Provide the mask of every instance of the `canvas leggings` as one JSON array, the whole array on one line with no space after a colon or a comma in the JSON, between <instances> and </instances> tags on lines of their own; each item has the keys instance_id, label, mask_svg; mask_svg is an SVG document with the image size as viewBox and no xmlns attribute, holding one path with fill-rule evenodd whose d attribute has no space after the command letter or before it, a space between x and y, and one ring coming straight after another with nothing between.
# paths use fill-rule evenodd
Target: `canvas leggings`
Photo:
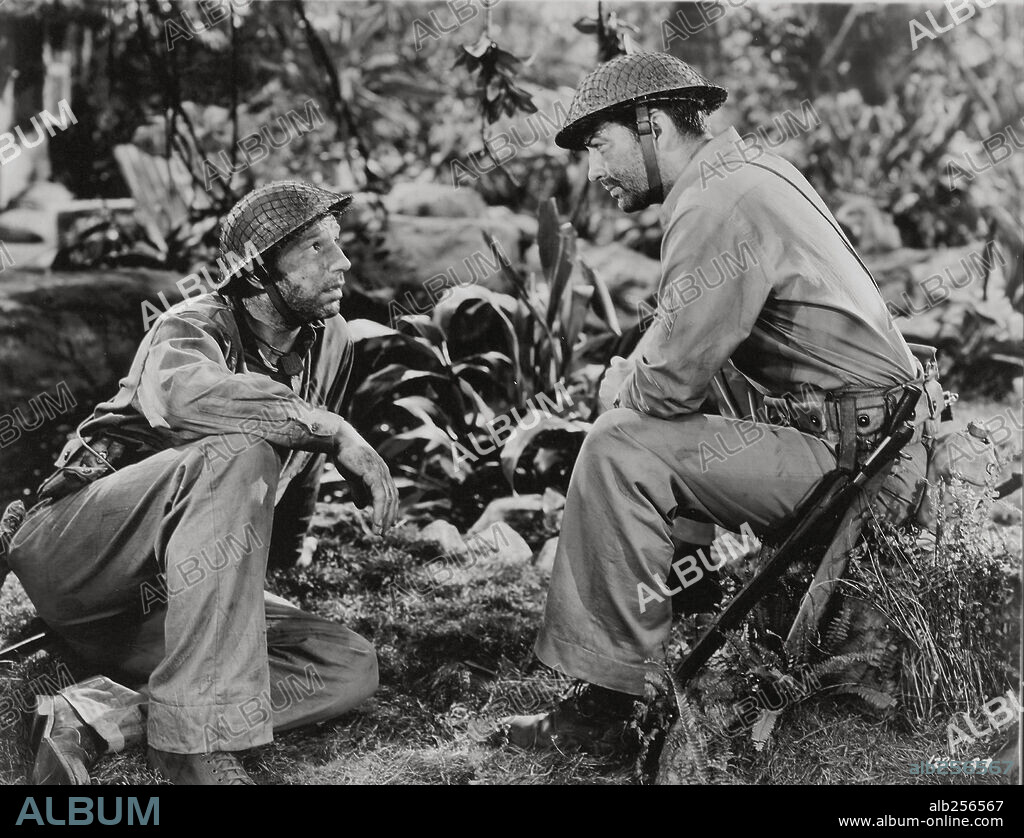
<instances>
[{"instance_id":1,"label":"canvas leggings","mask_svg":"<svg viewBox=\"0 0 1024 838\"><path fill-rule=\"evenodd\" d=\"M563 673L606 688L637 695L643 694L645 674L656 671L656 661L663 660L672 619L671 597L648 598L640 584L662 595L677 542L711 544L714 524L736 533L746 526L759 535L782 523L806 499L823 476L837 467L834 448L822 440L793 428L697 414L664 420L619 407L602 414L588 433L571 477L547 600L543 625L534 649L541 661ZM885 482L913 487L924 474L925 449L917 443L905 471Z\"/></svg>"},{"instance_id":2,"label":"canvas leggings","mask_svg":"<svg viewBox=\"0 0 1024 838\"><path fill-rule=\"evenodd\" d=\"M146 737L153 747L178 754L241 750L272 741L272 732L329 719L355 707L375 691L378 680L376 655L370 643L344 626L303 612L264 590L282 452L269 443L239 434L207 437L194 443L161 451L58 500L37 504L29 513L11 543L10 563L41 617L91 671L104 673L60 692L115 752Z\"/></svg>"}]
</instances>

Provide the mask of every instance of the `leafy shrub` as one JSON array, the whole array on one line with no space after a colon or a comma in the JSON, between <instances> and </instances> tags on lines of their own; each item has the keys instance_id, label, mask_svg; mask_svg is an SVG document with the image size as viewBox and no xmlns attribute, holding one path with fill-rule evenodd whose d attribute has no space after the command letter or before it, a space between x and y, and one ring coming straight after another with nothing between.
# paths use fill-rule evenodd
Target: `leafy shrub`
<instances>
[{"instance_id":1,"label":"leafy shrub","mask_svg":"<svg viewBox=\"0 0 1024 838\"><path fill-rule=\"evenodd\" d=\"M569 223L561 223L553 199L540 208L538 240L543 276L524 275L506 260L490 235L484 234L517 296L511 297L480 288L458 288L439 302L432 315L399 316L394 329L364 320L350 323L358 351L358 374L365 375L351 399L350 418L413 491L410 503L451 498L468 518L492 498L507 493L507 485L534 492L551 485L564 491L576 452L595 406L596 384L603 365L584 363L596 357L605 361L623 337L607 289L591 268L579 260L583 282L575 281L576 235ZM516 425L506 437L502 431ZM589 315L594 326L587 332Z\"/></svg>"}]
</instances>

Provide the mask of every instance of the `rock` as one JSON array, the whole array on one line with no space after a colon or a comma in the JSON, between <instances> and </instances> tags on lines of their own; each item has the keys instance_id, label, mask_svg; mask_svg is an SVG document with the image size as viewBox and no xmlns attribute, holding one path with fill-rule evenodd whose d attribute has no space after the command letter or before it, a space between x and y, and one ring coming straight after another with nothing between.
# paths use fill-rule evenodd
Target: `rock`
<instances>
[{"instance_id":1,"label":"rock","mask_svg":"<svg viewBox=\"0 0 1024 838\"><path fill-rule=\"evenodd\" d=\"M545 576L550 576L552 569L558 542L558 537L554 537L547 540L543 546L537 552L533 560L534 567L537 571Z\"/></svg>"},{"instance_id":2,"label":"rock","mask_svg":"<svg viewBox=\"0 0 1024 838\"><path fill-rule=\"evenodd\" d=\"M497 571L514 567L524 567L530 564L533 557L533 551L521 536L504 522L497 522L488 530L466 537L463 550L457 554L444 553L422 568L421 575L434 587L445 585L468 585L477 580L488 578Z\"/></svg>"},{"instance_id":3,"label":"rock","mask_svg":"<svg viewBox=\"0 0 1024 838\"><path fill-rule=\"evenodd\" d=\"M546 528L556 531L560 531L565 501L565 497L559 492L549 487L545 489L542 499L542 507L544 515L544 524Z\"/></svg>"},{"instance_id":4,"label":"rock","mask_svg":"<svg viewBox=\"0 0 1024 838\"><path fill-rule=\"evenodd\" d=\"M139 269L103 270L75 273L30 271L19 266L3 270L0 291L0 415L8 414L45 390L52 394L62 381L74 399L73 409L36 429L20 443L0 450L0 498L10 489L35 488L46 475L63 443L58 425L69 425L68 430L90 413L95 404L116 394L118 381L129 368L144 331L143 300L160 312L181 298L175 284L183 274Z\"/></svg>"},{"instance_id":5,"label":"rock","mask_svg":"<svg viewBox=\"0 0 1024 838\"><path fill-rule=\"evenodd\" d=\"M405 182L396 184L382 200L385 207L390 214L408 216L442 218L466 218L479 219L485 215L487 208L481 196L472 190L455 188L449 185L433 182Z\"/></svg>"},{"instance_id":6,"label":"rock","mask_svg":"<svg viewBox=\"0 0 1024 838\"><path fill-rule=\"evenodd\" d=\"M532 243L536 240L539 226L536 217L523 213L515 213L510 208L503 206L491 206L487 208L486 217L502 224L510 224L519 230L521 240Z\"/></svg>"},{"instance_id":7,"label":"rock","mask_svg":"<svg viewBox=\"0 0 1024 838\"><path fill-rule=\"evenodd\" d=\"M443 586L464 586L489 577L498 570L529 565L533 552L519 534L505 523L497 522L489 530L465 539L461 549L441 553L415 571L416 579L413 587L423 596Z\"/></svg>"},{"instance_id":8,"label":"rock","mask_svg":"<svg viewBox=\"0 0 1024 838\"><path fill-rule=\"evenodd\" d=\"M542 508L545 514L550 514L565 507L565 497L559 492L549 487L545 489L542 498Z\"/></svg>"},{"instance_id":9,"label":"rock","mask_svg":"<svg viewBox=\"0 0 1024 838\"><path fill-rule=\"evenodd\" d=\"M561 492L557 492L553 489L549 487L544 490L544 494L541 498L541 508L544 509L544 513L548 514L565 506L565 497Z\"/></svg>"},{"instance_id":10,"label":"rock","mask_svg":"<svg viewBox=\"0 0 1024 838\"><path fill-rule=\"evenodd\" d=\"M544 511L544 504L543 497L539 494L513 496L496 499L489 503L480 517L468 531L467 535L472 536L499 522L507 524L510 518Z\"/></svg>"},{"instance_id":11,"label":"rock","mask_svg":"<svg viewBox=\"0 0 1024 838\"><path fill-rule=\"evenodd\" d=\"M14 205L31 209L52 211L56 207L71 203L75 199L72 194L63 184L45 181L35 181L15 200Z\"/></svg>"},{"instance_id":12,"label":"rock","mask_svg":"<svg viewBox=\"0 0 1024 838\"><path fill-rule=\"evenodd\" d=\"M514 264L519 260L521 232L518 225L511 218L485 217L481 214L474 218L446 218L391 215L384 236L384 247L397 278L390 283L422 284L431 278L440 277L445 281L438 288L479 283L488 289L506 292L513 290L483 238L482 231L488 231L496 240L507 258ZM372 266L363 266L357 271L361 277L366 267L372 276Z\"/></svg>"},{"instance_id":13,"label":"rock","mask_svg":"<svg viewBox=\"0 0 1024 838\"><path fill-rule=\"evenodd\" d=\"M492 524L489 530L480 532L465 539L471 567L485 569L503 566L529 564L533 557L533 552L524 539L506 523L500 521Z\"/></svg>"},{"instance_id":14,"label":"rock","mask_svg":"<svg viewBox=\"0 0 1024 838\"><path fill-rule=\"evenodd\" d=\"M318 539L313 536L305 536L303 542L300 554L296 562L296 567L305 568L311 565L318 546Z\"/></svg>"},{"instance_id":15,"label":"rock","mask_svg":"<svg viewBox=\"0 0 1024 838\"><path fill-rule=\"evenodd\" d=\"M432 522L420 530L416 540L422 542L431 542L436 543L444 554L454 554L462 552L467 549L466 543L457 528L449 522L439 519Z\"/></svg>"},{"instance_id":16,"label":"rock","mask_svg":"<svg viewBox=\"0 0 1024 838\"><path fill-rule=\"evenodd\" d=\"M41 242L52 243L57 239L57 217L59 212L73 202L72 195L63 185L40 181L32 184L18 197L6 211L0 214L0 240L23 243Z\"/></svg>"},{"instance_id":17,"label":"rock","mask_svg":"<svg viewBox=\"0 0 1024 838\"><path fill-rule=\"evenodd\" d=\"M614 301L628 310L633 312L639 302L648 298L656 289L661 276L661 263L619 243L595 245L580 239L578 243L578 254L605 282Z\"/></svg>"},{"instance_id":18,"label":"rock","mask_svg":"<svg viewBox=\"0 0 1024 838\"><path fill-rule=\"evenodd\" d=\"M35 243L51 241L56 238L56 215L43 211L20 208L15 207L0 214L0 240L16 243Z\"/></svg>"}]
</instances>

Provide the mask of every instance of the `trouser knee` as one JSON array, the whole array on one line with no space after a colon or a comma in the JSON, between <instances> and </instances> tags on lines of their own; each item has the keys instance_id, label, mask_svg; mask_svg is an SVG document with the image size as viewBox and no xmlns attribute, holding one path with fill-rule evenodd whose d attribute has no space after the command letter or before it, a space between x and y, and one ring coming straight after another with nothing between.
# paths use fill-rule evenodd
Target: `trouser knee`
<instances>
[{"instance_id":1,"label":"trouser knee","mask_svg":"<svg viewBox=\"0 0 1024 838\"><path fill-rule=\"evenodd\" d=\"M379 685L379 669L376 651L370 642L359 636L352 633L339 650L339 662L334 665L328 664L327 669L326 685L329 690L329 702L324 712L326 718L342 715L363 703L375 693Z\"/></svg>"},{"instance_id":2,"label":"trouser knee","mask_svg":"<svg viewBox=\"0 0 1024 838\"><path fill-rule=\"evenodd\" d=\"M322 635L317 638L313 661L306 664L300 673L292 672L276 683L274 693L282 695L287 704L298 702L293 709L280 712L275 723L277 729L283 730L330 720L353 710L373 695L379 685L379 673L376 652L367 640L339 626L337 640L329 640Z\"/></svg>"},{"instance_id":3,"label":"trouser knee","mask_svg":"<svg viewBox=\"0 0 1024 838\"><path fill-rule=\"evenodd\" d=\"M206 437L199 441L196 446L204 471L211 473L217 478L222 479L228 475L273 476L275 480L280 470L284 451L266 440L243 433L217 435Z\"/></svg>"},{"instance_id":4,"label":"trouser knee","mask_svg":"<svg viewBox=\"0 0 1024 838\"><path fill-rule=\"evenodd\" d=\"M344 654L344 663L335 669L333 694L335 701L332 709L337 716L356 707L371 697L379 688L379 666L375 648L368 640L357 635L352 635L346 646Z\"/></svg>"},{"instance_id":5,"label":"trouser knee","mask_svg":"<svg viewBox=\"0 0 1024 838\"><path fill-rule=\"evenodd\" d=\"M585 472L595 469L604 472L610 468L616 471L628 470L639 462L637 454L642 454L639 446L628 432L628 427L642 418L636 412L628 409L619 408L607 411L600 416L588 432L581 447L576 463L576 471Z\"/></svg>"}]
</instances>

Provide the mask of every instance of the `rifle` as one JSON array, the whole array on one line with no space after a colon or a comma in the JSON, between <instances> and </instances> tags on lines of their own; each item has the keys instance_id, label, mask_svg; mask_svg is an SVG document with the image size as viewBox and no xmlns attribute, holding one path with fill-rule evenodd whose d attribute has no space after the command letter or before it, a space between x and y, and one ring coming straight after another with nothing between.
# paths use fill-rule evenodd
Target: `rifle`
<instances>
[{"instance_id":1,"label":"rifle","mask_svg":"<svg viewBox=\"0 0 1024 838\"><path fill-rule=\"evenodd\" d=\"M827 546L833 537L841 517L866 482L892 463L914 434L914 426L909 422L922 391L914 385L907 385L894 411L888 433L865 461L852 474L837 470L825 477L796 515L797 523L772 557L733 599L707 630L690 653L676 668L675 675L684 685L725 642L725 632L736 629L754 606L782 576L792 564L813 549Z\"/></svg>"},{"instance_id":2,"label":"rifle","mask_svg":"<svg viewBox=\"0 0 1024 838\"><path fill-rule=\"evenodd\" d=\"M0 662L11 662L34 653L48 646L53 639L42 620L35 617L26 627L27 638L0 649ZM6 559L10 542L25 516L26 512L24 504L20 501L15 501L8 505L0 518L0 591L9 570Z\"/></svg>"},{"instance_id":3,"label":"rifle","mask_svg":"<svg viewBox=\"0 0 1024 838\"><path fill-rule=\"evenodd\" d=\"M28 636L19 641L0 649L0 662L14 662L49 647L55 639L44 622L36 616L26 625L25 630Z\"/></svg>"},{"instance_id":4,"label":"rifle","mask_svg":"<svg viewBox=\"0 0 1024 838\"><path fill-rule=\"evenodd\" d=\"M691 651L676 667L674 674L681 685L685 685L726 641L726 632L737 629L754 606L778 581L790 566L813 551L825 549L833 538L844 513L853 502L865 483L891 465L901 450L913 438L914 428L911 420L922 391L917 385L906 385L902 396L896 406L886 435L864 462L851 473L837 469L825 477L796 513L795 524L774 555L729 603L705 632ZM679 722L678 718L648 756L646 764L657 769L662 748Z\"/></svg>"}]
</instances>

